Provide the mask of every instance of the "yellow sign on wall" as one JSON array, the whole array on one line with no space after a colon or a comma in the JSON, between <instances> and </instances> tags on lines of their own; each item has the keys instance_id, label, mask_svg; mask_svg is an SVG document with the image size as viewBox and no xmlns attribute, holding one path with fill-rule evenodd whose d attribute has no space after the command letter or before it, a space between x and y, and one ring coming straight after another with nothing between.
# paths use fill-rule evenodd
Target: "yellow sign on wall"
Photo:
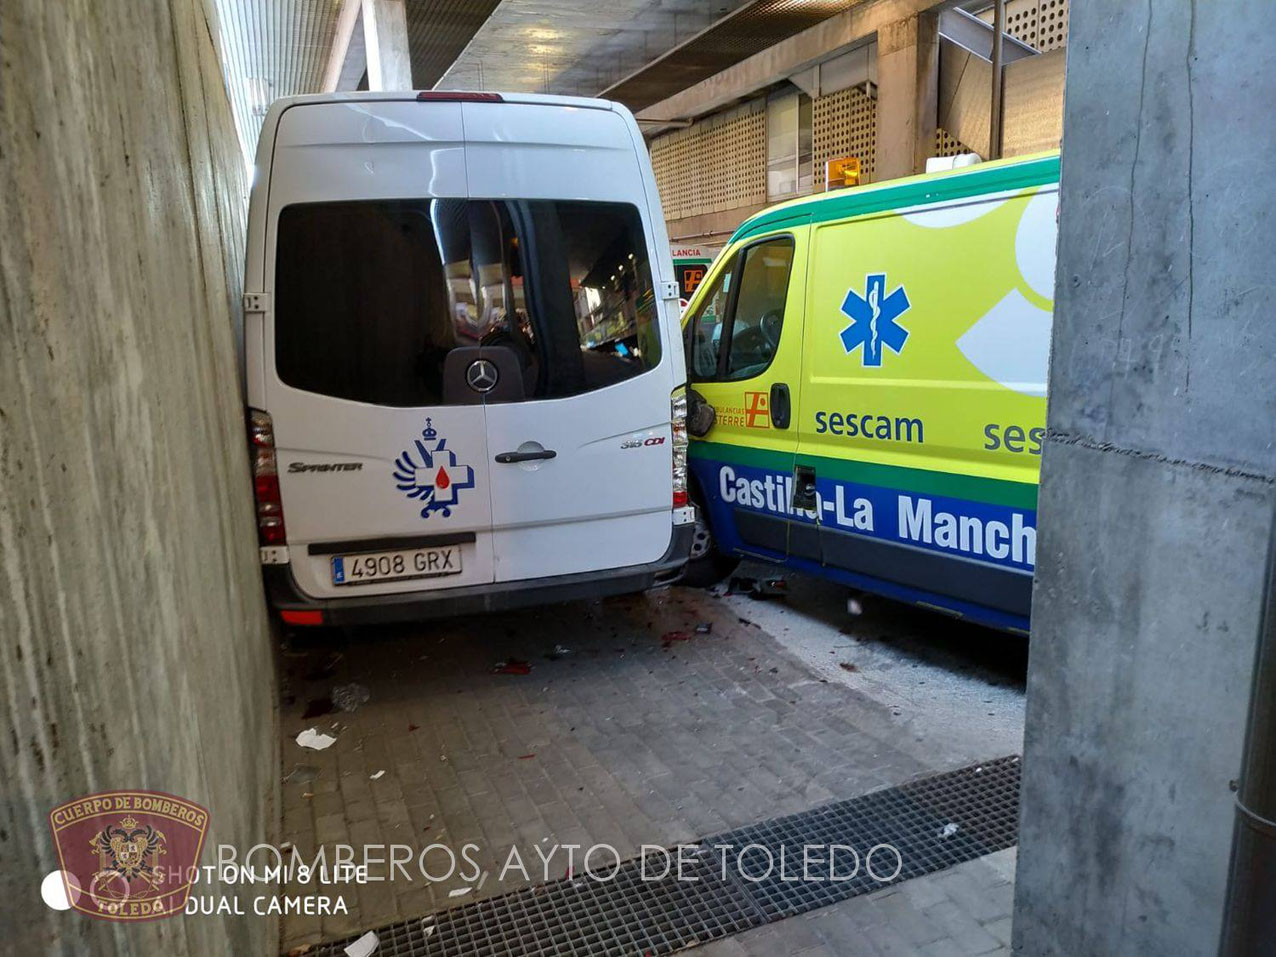
<instances>
[{"instance_id":1,"label":"yellow sign on wall","mask_svg":"<svg viewBox=\"0 0 1276 957\"><path fill-rule=\"evenodd\" d=\"M859 157L851 156L826 161L826 190L857 186L860 184L861 172L861 165Z\"/></svg>"}]
</instances>

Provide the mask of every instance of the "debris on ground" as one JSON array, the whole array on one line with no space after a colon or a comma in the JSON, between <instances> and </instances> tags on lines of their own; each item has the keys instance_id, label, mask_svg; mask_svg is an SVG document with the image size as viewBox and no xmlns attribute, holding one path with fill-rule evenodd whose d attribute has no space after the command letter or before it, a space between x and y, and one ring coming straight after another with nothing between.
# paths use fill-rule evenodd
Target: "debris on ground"
<instances>
[{"instance_id":1,"label":"debris on ground","mask_svg":"<svg viewBox=\"0 0 1276 957\"><path fill-rule=\"evenodd\" d=\"M787 593L787 579L778 577L766 579L759 579L746 576L732 576L726 592L727 595L746 595L758 600L765 600L786 597Z\"/></svg>"},{"instance_id":2,"label":"debris on ground","mask_svg":"<svg viewBox=\"0 0 1276 957\"><path fill-rule=\"evenodd\" d=\"M379 939L374 932L369 931L344 948L344 953L350 957L368 957L379 947Z\"/></svg>"},{"instance_id":3,"label":"debris on ground","mask_svg":"<svg viewBox=\"0 0 1276 957\"><path fill-rule=\"evenodd\" d=\"M712 632L713 624L712 622L700 622L695 627L695 634L709 634Z\"/></svg>"},{"instance_id":4,"label":"debris on ground","mask_svg":"<svg viewBox=\"0 0 1276 957\"><path fill-rule=\"evenodd\" d=\"M315 750L323 750L331 746L336 741L336 737L319 731L313 727L301 731L296 737L296 743L300 746Z\"/></svg>"},{"instance_id":5,"label":"debris on ground","mask_svg":"<svg viewBox=\"0 0 1276 957\"><path fill-rule=\"evenodd\" d=\"M332 689L331 698L334 704L344 712L353 712L370 699L370 692L366 687L356 683L336 686Z\"/></svg>"},{"instance_id":6,"label":"debris on ground","mask_svg":"<svg viewBox=\"0 0 1276 957\"><path fill-rule=\"evenodd\" d=\"M531 759L536 757L536 753L526 753L528 754L519 755L518 758L520 760L526 760Z\"/></svg>"},{"instance_id":7,"label":"debris on ground","mask_svg":"<svg viewBox=\"0 0 1276 957\"><path fill-rule=\"evenodd\" d=\"M428 939L435 931L434 919L431 917L427 917L421 920L420 929L423 936Z\"/></svg>"},{"instance_id":8,"label":"debris on ground","mask_svg":"<svg viewBox=\"0 0 1276 957\"><path fill-rule=\"evenodd\" d=\"M510 658L503 661L498 661L493 668L493 674L518 675L526 675L530 674L531 666L528 662L515 658Z\"/></svg>"},{"instance_id":9,"label":"debris on ground","mask_svg":"<svg viewBox=\"0 0 1276 957\"><path fill-rule=\"evenodd\" d=\"M466 887L457 888L450 891L448 895L449 898L456 898L471 893L472 887L468 886L464 886Z\"/></svg>"},{"instance_id":10,"label":"debris on ground","mask_svg":"<svg viewBox=\"0 0 1276 957\"><path fill-rule=\"evenodd\" d=\"M321 770L317 766L307 765L296 765L283 779L284 783L308 784L314 781Z\"/></svg>"},{"instance_id":11,"label":"debris on ground","mask_svg":"<svg viewBox=\"0 0 1276 957\"><path fill-rule=\"evenodd\" d=\"M854 596L847 597L847 613L853 616L861 616L864 610L863 605L860 599Z\"/></svg>"},{"instance_id":12,"label":"debris on ground","mask_svg":"<svg viewBox=\"0 0 1276 957\"><path fill-rule=\"evenodd\" d=\"M947 838L956 834L959 829L959 825L955 823L946 823L939 833L939 838Z\"/></svg>"},{"instance_id":13,"label":"debris on ground","mask_svg":"<svg viewBox=\"0 0 1276 957\"><path fill-rule=\"evenodd\" d=\"M407 729L409 733L419 729L418 725L409 722Z\"/></svg>"},{"instance_id":14,"label":"debris on ground","mask_svg":"<svg viewBox=\"0 0 1276 957\"><path fill-rule=\"evenodd\" d=\"M381 769L370 775L370 780L379 780L386 773L384 769Z\"/></svg>"},{"instance_id":15,"label":"debris on ground","mask_svg":"<svg viewBox=\"0 0 1276 957\"><path fill-rule=\"evenodd\" d=\"M858 666L850 662L840 662L839 666L842 670L853 673L857 672L860 670Z\"/></svg>"},{"instance_id":16,"label":"debris on ground","mask_svg":"<svg viewBox=\"0 0 1276 957\"><path fill-rule=\"evenodd\" d=\"M545 656L549 660L558 660L572 652L569 648L561 644L556 644L552 650Z\"/></svg>"},{"instance_id":17,"label":"debris on ground","mask_svg":"<svg viewBox=\"0 0 1276 957\"><path fill-rule=\"evenodd\" d=\"M342 652L332 652L327 657L324 663L317 665L304 675L306 680L315 681L320 681L328 679L334 676L337 666L344 656Z\"/></svg>"},{"instance_id":18,"label":"debris on ground","mask_svg":"<svg viewBox=\"0 0 1276 957\"><path fill-rule=\"evenodd\" d=\"M773 598L787 597L787 580L783 578L762 579L757 583L751 595L756 600L767 600Z\"/></svg>"},{"instance_id":19,"label":"debris on ground","mask_svg":"<svg viewBox=\"0 0 1276 957\"><path fill-rule=\"evenodd\" d=\"M307 720L332 713L335 707L331 697L325 696L323 697L311 699L307 704L302 716L302 720Z\"/></svg>"}]
</instances>

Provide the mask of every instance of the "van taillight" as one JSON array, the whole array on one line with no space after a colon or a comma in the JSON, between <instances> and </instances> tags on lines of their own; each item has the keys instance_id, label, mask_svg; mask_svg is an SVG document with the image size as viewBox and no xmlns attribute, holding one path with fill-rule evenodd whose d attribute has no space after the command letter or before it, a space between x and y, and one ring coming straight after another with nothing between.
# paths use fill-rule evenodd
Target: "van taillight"
<instances>
[{"instance_id":1,"label":"van taillight","mask_svg":"<svg viewBox=\"0 0 1276 957\"><path fill-rule=\"evenodd\" d=\"M257 410L250 410L248 424L249 440L260 545L265 546L286 544L286 533L278 476L272 420L269 415Z\"/></svg>"},{"instance_id":2,"label":"van taillight","mask_svg":"<svg viewBox=\"0 0 1276 957\"><path fill-rule=\"evenodd\" d=\"M681 508L689 505L688 478L688 451L689 441L686 424L687 406L687 396L685 387L680 387L671 394L672 466L672 475L673 483L672 504L674 508Z\"/></svg>"}]
</instances>

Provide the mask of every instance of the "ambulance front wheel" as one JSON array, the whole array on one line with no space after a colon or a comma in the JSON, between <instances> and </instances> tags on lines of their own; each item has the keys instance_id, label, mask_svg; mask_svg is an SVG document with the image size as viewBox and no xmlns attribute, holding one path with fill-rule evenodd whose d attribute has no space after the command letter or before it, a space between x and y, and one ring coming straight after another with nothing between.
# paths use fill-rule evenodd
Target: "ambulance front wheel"
<instances>
[{"instance_id":1,"label":"ambulance front wheel","mask_svg":"<svg viewBox=\"0 0 1276 957\"><path fill-rule=\"evenodd\" d=\"M691 587L709 588L729 576L739 564L740 559L722 553L718 550L710 527L705 517L705 509L697 503L695 529L689 559L679 583Z\"/></svg>"}]
</instances>

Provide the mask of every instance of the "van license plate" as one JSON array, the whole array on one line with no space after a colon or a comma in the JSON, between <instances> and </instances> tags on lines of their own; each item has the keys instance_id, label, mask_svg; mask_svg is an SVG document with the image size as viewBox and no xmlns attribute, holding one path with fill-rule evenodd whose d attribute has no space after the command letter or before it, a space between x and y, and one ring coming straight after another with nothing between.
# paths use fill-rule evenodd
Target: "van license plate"
<instances>
[{"instance_id":1,"label":"van license plate","mask_svg":"<svg viewBox=\"0 0 1276 957\"><path fill-rule=\"evenodd\" d=\"M461 573L461 547L449 546L341 556L330 559L333 585L351 585L403 579L437 577Z\"/></svg>"}]
</instances>

